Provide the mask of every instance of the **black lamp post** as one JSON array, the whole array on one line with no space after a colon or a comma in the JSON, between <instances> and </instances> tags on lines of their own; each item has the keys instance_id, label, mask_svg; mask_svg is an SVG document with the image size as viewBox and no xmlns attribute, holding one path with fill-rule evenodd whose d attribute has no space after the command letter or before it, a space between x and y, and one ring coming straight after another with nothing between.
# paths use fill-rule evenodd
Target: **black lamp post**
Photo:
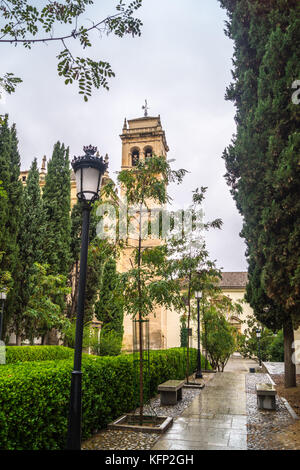
<instances>
[{"instance_id":1,"label":"black lamp post","mask_svg":"<svg viewBox=\"0 0 300 470\"><path fill-rule=\"evenodd\" d=\"M259 366L261 366L261 356L260 345L261 329L257 328L256 330L256 334L258 341L258 354L259 362Z\"/></svg>"},{"instance_id":2,"label":"black lamp post","mask_svg":"<svg viewBox=\"0 0 300 470\"><path fill-rule=\"evenodd\" d=\"M99 192L103 175L107 168L108 164L103 158L93 155L97 152L97 147L88 146L83 148L85 155L81 157L75 157L71 164L75 174L78 200L82 202L82 238L80 261L80 271L78 291L78 298L75 339L74 367L71 379L71 389L67 445L67 449L72 450L81 450L81 409L82 377L81 366L84 310L86 279L89 235L90 213L93 204L99 197Z\"/></svg>"},{"instance_id":3,"label":"black lamp post","mask_svg":"<svg viewBox=\"0 0 300 470\"><path fill-rule=\"evenodd\" d=\"M198 336L198 340L197 361L197 370L195 376L197 378L202 378L201 360L200 343L200 301L202 297L202 292L198 291L195 292L195 297L197 300L197 319L198 327L197 332Z\"/></svg>"},{"instance_id":4,"label":"black lamp post","mask_svg":"<svg viewBox=\"0 0 300 470\"><path fill-rule=\"evenodd\" d=\"M6 300L6 296L7 292L5 288L2 292L0 292L1 310L0 327L0 342L2 338L3 325L4 309L4 305Z\"/></svg>"}]
</instances>

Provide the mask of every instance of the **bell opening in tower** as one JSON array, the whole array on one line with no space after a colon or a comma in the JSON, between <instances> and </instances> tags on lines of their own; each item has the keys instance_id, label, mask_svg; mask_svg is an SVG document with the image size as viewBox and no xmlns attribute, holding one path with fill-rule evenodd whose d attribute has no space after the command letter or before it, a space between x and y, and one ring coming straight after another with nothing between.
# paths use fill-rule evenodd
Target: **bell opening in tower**
<instances>
[{"instance_id":1,"label":"bell opening in tower","mask_svg":"<svg viewBox=\"0 0 300 470\"><path fill-rule=\"evenodd\" d=\"M140 156L139 155L139 150L136 149L132 151L132 166L136 166L138 165Z\"/></svg>"}]
</instances>

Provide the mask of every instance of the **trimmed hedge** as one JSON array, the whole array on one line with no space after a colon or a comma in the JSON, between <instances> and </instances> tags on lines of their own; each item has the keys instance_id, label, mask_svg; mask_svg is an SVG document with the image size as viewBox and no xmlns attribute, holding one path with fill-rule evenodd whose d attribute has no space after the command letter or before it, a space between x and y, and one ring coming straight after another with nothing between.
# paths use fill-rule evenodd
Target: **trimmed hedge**
<instances>
[{"instance_id":1,"label":"trimmed hedge","mask_svg":"<svg viewBox=\"0 0 300 470\"><path fill-rule=\"evenodd\" d=\"M6 346L6 364L10 364L14 363L32 361L58 360L70 358L74 356L74 349L61 346Z\"/></svg>"},{"instance_id":2,"label":"trimmed hedge","mask_svg":"<svg viewBox=\"0 0 300 470\"><path fill-rule=\"evenodd\" d=\"M0 369L0 450L16 450L61 449L65 448L69 404L71 372L73 365L73 359L37 362L30 362L2 365ZM84 355L82 360L83 380L83 398L82 439L86 438L122 414L134 409L136 401L134 382L134 369L133 354L112 357L100 357ZM157 386L165 380L185 378L185 349L175 348L167 350L150 352L150 393L152 397L157 391ZM197 353L195 349L190 349L190 371L195 370Z\"/></svg>"}]
</instances>

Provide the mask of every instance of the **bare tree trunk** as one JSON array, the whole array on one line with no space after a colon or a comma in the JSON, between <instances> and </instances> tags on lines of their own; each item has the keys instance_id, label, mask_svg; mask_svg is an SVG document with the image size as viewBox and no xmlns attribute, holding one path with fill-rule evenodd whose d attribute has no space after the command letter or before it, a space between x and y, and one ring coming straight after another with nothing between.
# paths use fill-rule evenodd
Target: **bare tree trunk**
<instances>
[{"instance_id":1,"label":"bare tree trunk","mask_svg":"<svg viewBox=\"0 0 300 470\"><path fill-rule=\"evenodd\" d=\"M205 370L209 369L208 368L207 350L207 321L205 318L204 322L205 334Z\"/></svg>"},{"instance_id":2,"label":"bare tree trunk","mask_svg":"<svg viewBox=\"0 0 300 470\"><path fill-rule=\"evenodd\" d=\"M17 346L21 346L21 334L20 336L17 332L16 335L16 344Z\"/></svg>"},{"instance_id":3,"label":"bare tree trunk","mask_svg":"<svg viewBox=\"0 0 300 470\"><path fill-rule=\"evenodd\" d=\"M283 325L284 345L284 354L285 376L285 388L296 387L296 367L294 362L292 358L294 350L292 346L294 339L294 334L292 321L290 316L285 321Z\"/></svg>"},{"instance_id":4,"label":"bare tree trunk","mask_svg":"<svg viewBox=\"0 0 300 470\"><path fill-rule=\"evenodd\" d=\"M189 279L188 298L188 314L187 333L188 331L187 338L187 354L186 373L186 382L188 385L189 381L189 377L190 359L190 350L189 352L190 346L190 334L189 336L190 328L190 321L191 309L190 305L191 291L191 273L189 273Z\"/></svg>"},{"instance_id":5,"label":"bare tree trunk","mask_svg":"<svg viewBox=\"0 0 300 470\"><path fill-rule=\"evenodd\" d=\"M139 424L142 425L143 423L143 343L142 330L143 332L142 323L142 317L141 294L141 282L140 278L141 258L141 246L142 228L141 223L142 225L142 205L140 206L139 229L139 234L138 257L138 285L139 307L139 341L140 375L139 379L140 389L140 411Z\"/></svg>"}]
</instances>

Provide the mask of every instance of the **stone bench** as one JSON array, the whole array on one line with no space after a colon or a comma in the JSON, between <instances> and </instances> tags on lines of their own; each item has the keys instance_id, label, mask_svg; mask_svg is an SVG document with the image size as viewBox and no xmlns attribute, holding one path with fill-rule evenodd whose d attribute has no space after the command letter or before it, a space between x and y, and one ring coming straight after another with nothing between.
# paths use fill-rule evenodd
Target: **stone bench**
<instances>
[{"instance_id":1,"label":"stone bench","mask_svg":"<svg viewBox=\"0 0 300 470\"><path fill-rule=\"evenodd\" d=\"M275 410L276 408L276 389L274 385L269 383L262 383L256 385L257 400L258 408L259 409Z\"/></svg>"},{"instance_id":2,"label":"stone bench","mask_svg":"<svg viewBox=\"0 0 300 470\"><path fill-rule=\"evenodd\" d=\"M176 405L178 401L182 399L182 389L184 385L185 381L177 380L169 380L158 386L158 390L160 393L160 399L161 405Z\"/></svg>"}]
</instances>

